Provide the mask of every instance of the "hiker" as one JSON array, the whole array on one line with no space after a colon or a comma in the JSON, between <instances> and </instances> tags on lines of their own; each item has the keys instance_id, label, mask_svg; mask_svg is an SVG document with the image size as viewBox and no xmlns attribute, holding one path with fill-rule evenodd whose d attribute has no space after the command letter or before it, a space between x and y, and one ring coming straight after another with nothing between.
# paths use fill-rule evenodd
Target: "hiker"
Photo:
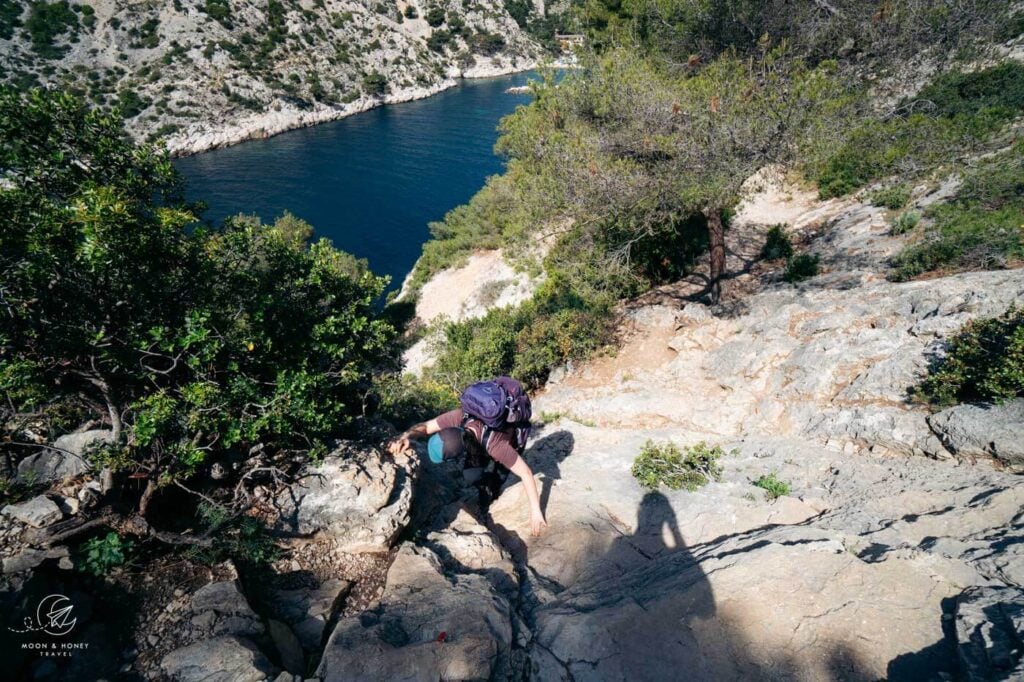
<instances>
[{"instance_id":1,"label":"hiker","mask_svg":"<svg viewBox=\"0 0 1024 682\"><path fill-rule=\"evenodd\" d=\"M539 535L547 525L545 521L532 471L522 456L530 431L531 406L529 398L518 381L509 377L499 377L493 380L477 382L466 388L460 399L461 407L414 426L391 442L387 449L393 454L400 454L412 448L409 440L429 435L428 458L436 464L464 456L464 471L480 470L471 482L478 491L481 511L486 512L490 502L497 497L510 470L522 480L530 506L532 535Z\"/></svg>"}]
</instances>

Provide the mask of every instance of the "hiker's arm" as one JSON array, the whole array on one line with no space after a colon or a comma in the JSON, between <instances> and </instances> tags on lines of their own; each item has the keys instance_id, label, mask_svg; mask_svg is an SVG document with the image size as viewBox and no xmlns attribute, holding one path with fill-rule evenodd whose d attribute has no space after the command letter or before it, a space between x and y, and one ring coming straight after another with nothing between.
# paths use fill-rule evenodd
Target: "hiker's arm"
<instances>
[{"instance_id":1,"label":"hiker's arm","mask_svg":"<svg viewBox=\"0 0 1024 682\"><path fill-rule=\"evenodd\" d=\"M517 456L516 460L510 470L520 478L525 488L530 506L531 522L530 520L531 535L538 536L547 525L541 507L538 493L532 470L522 457Z\"/></svg>"},{"instance_id":2,"label":"hiker's arm","mask_svg":"<svg viewBox=\"0 0 1024 682\"><path fill-rule=\"evenodd\" d=\"M411 448L411 439L418 439L436 433L441 430L436 418L429 421L417 424L399 436L388 445L388 451L395 455L403 453Z\"/></svg>"}]
</instances>

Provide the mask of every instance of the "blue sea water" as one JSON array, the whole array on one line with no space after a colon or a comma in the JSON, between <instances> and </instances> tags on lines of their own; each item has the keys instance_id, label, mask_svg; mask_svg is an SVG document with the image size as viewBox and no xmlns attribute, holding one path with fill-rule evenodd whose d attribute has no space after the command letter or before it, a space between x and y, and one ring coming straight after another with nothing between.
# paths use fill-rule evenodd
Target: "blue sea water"
<instances>
[{"instance_id":1,"label":"blue sea water","mask_svg":"<svg viewBox=\"0 0 1024 682\"><path fill-rule=\"evenodd\" d=\"M487 177L503 171L503 160L493 153L499 119L530 100L530 95L505 94L507 88L527 83L530 73L487 79L462 81L460 85L424 100L380 107L336 121L177 160L176 165L188 181L187 197L204 200L209 208L204 217L216 221L238 213L257 214L267 223L287 210L314 225L317 235L329 238L336 247L368 260L374 272L392 277L391 288L398 287L419 256L423 243L429 238L428 223L442 218L447 211L465 202L482 187Z\"/></svg>"}]
</instances>

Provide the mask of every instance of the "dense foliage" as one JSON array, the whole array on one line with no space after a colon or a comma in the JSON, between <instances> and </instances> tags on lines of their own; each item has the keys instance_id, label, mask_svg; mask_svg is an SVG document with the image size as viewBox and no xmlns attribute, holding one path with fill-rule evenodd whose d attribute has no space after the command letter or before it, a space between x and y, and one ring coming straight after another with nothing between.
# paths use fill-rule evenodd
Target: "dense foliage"
<instances>
[{"instance_id":1,"label":"dense foliage","mask_svg":"<svg viewBox=\"0 0 1024 682\"><path fill-rule=\"evenodd\" d=\"M1018 397L1024 397L1024 308L1013 307L999 317L975 320L969 323L949 341L946 355L933 369L917 390L918 398L939 407L968 402L1001 402Z\"/></svg>"},{"instance_id":2,"label":"dense foliage","mask_svg":"<svg viewBox=\"0 0 1024 682\"><path fill-rule=\"evenodd\" d=\"M114 430L116 443L95 456L110 465L138 472L154 484L189 476L219 458L263 449L268 453L317 451L362 410L363 381L390 339L391 327L376 315L374 305L386 282L370 273L364 264L323 241L308 243L312 228L289 215L270 226L242 216L217 229L198 223L196 208L183 201L179 179L164 153L126 142L119 119L86 110L71 96L37 91L22 95L6 89L0 91L0 245L0 388L7 440L25 443L24 424L45 421L54 431L102 421ZM28 448L8 444L19 455Z\"/></svg>"}]
</instances>

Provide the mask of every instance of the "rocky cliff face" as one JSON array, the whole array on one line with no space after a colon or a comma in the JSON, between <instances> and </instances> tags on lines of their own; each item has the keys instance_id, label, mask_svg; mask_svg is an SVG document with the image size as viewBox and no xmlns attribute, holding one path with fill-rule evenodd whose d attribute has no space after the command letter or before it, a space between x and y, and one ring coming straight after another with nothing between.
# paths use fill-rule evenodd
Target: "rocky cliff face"
<instances>
[{"instance_id":1,"label":"rocky cliff face","mask_svg":"<svg viewBox=\"0 0 1024 682\"><path fill-rule=\"evenodd\" d=\"M164 137L171 152L189 153L337 118L384 103L426 97L454 84L454 78L492 75L530 68L538 52L498 0L175 0L81 0L74 3L13 1L0 15L0 72L5 80L24 85L49 84L66 87L105 107L119 104L128 118L128 129L139 139Z\"/></svg>"},{"instance_id":2,"label":"rocky cliff face","mask_svg":"<svg viewBox=\"0 0 1024 682\"><path fill-rule=\"evenodd\" d=\"M455 670L481 677L543 679L939 679L953 675L982 680L1020 673L1023 490L1014 470L1015 443L1024 442L1018 402L984 414L941 418L908 401L908 393L951 332L973 317L997 314L1024 297L1024 271L972 273L907 284L891 284L879 276L885 256L900 246L882 210L851 201L821 203L793 188L759 196L745 207L730 236L731 303L714 309L685 301L691 287L686 281L653 293L624 310L625 347L613 356L558 372L536 403L537 412L562 415L542 428L528 450L551 526L541 538L530 538L525 494L517 483L506 490L474 533L442 521L450 536L480 538L457 555L441 533L403 545L371 622L341 621L318 671L325 679L343 679L348 666L371 650L382 671L414 678L458 677ZM726 451L723 479L694 492L641 489L629 470L646 440L720 444ZM799 286L783 284L770 268L751 266L767 224L785 219L827 265L826 272ZM451 581L441 607L410 606L409 595L442 581ZM769 473L791 484L790 492L773 501L752 482ZM992 443L974 433L975 449L965 446L982 421L991 425Z\"/></svg>"}]
</instances>

